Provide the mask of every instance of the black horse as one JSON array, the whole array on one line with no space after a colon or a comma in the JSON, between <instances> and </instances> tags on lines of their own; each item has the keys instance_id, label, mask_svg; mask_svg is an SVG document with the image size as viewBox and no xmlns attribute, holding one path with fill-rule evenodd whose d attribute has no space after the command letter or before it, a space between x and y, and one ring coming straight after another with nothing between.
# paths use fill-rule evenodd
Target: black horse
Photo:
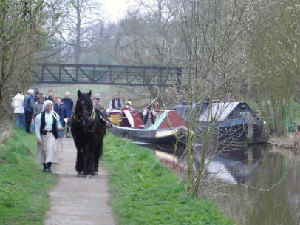
<instances>
[{"instance_id":1,"label":"black horse","mask_svg":"<svg viewBox=\"0 0 300 225\"><path fill-rule=\"evenodd\" d=\"M97 108L93 106L92 102L91 97L92 92L86 93L82 93L78 89L78 99L75 108L75 112L71 119L71 131L77 150L77 158L75 168L79 176L80 175L95 175L98 171L98 162L103 153L103 138L106 132L106 127L111 125L105 113Z\"/></svg>"}]
</instances>

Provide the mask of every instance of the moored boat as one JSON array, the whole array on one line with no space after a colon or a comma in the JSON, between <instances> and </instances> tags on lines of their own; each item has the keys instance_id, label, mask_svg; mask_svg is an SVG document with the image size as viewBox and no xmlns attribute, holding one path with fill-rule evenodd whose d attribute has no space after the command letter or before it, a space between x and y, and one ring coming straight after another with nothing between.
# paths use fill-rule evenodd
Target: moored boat
<instances>
[{"instance_id":1,"label":"moored boat","mask_svg":"<svg viewBox=\"0 0 300 225\"><path fill-rule=\"evenodd\" d=\"M166 144L172 146L176 143L176 141L181 139L186 130L187 125L185 120L174 110L162 110L156 111L156 116L154 124L148 124L144 125L142 122L142 116L138 111L126 109L122 109L120 113L119 125L115 122L113 126L110 130L113 134L123 137L131 139L136 141L140 141L155 144ZM108 114L108 116L112 121L115 116L115 114ZM165 150L173 153L173 148L170 148Z\"/></svg>"},{"instance_id":2,"label":"moored boat","mask_svg":"<svg viewBox=\"0 0 300 225\"><path fill-rule=\"evenodd\" d=\"M256 114L256 112L250 108L248 104L244 102L219 102L217 101L210 104L208 102L200 104L194 104L193 106L183 105L178 105L173 108L187 121L187 116L189 107L191 107L196 113L198 125L200 130L206 129L211 124L214 128L214 135L221 142L227 143L246 142L253 144L259 143L263 142L262 135L262 122Z\"/></svg>"}]
</instances>

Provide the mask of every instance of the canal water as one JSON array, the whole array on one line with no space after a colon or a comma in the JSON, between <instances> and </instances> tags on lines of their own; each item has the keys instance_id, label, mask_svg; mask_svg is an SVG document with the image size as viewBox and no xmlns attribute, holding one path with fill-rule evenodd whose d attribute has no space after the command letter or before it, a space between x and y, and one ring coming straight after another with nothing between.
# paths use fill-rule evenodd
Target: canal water
<instances>
[{"instance_id":1,"label":"canal water","mask_svg":"<svg viewBox=\"0 0 300 225\"><path fill-rule=\"evenodd\" d=\"M261 145L255 145L243 149L228 151L215 157L211 157L206 160L206 178L207 182L201 187L200 194L202 197L213 201L220 206L224 213L230 217L234 218L237 223L243 225L300 225L300 155L296 155L286 150L273 148L273 147ZM181 161L176 159L176 164ZM148 147L153 149L153 145ZM183 166L178 168L185 168Z\"/></svg>"},{"instance_id":2,"label":"canal water","mask_svg":"<svg viewBox=\"0 0 300 225\"><path fill-rule=\"evenodd\" d=\"M213 188L209 187L209 192L204 192L204 196L212 200L220 206L226 214L234 218L239 224L248 225L300 225L300 156L284 150L263 146L250 146L250 147L236 151L217 157L208 164L207 171L208 175L212 171L217 178Z\"/></svg>"}]
</instances>

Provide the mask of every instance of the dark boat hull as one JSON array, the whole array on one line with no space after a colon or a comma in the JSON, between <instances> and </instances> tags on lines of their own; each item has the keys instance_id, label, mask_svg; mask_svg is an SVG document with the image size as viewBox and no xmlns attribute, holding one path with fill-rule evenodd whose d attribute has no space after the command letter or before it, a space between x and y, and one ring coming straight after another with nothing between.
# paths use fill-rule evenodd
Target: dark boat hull
<instances>
[{"instance_id":1,"label":"dark boat hull","mask_svg":"<svg viewBox=\"0 0 300 225\"><path fill-rule=\"evenodd\" d=\"M174 153L174 145L176 142L176 136L178 133L183 131L180 128L176 129L155 130L151 130L135 129L122 127L114 126L108 131L117 136L130 139L134 141L139 141L148 143L154 145L161 145L165 146L163 151L170 153Z\"/></svg>"},{"instance_id":2,"label":"dark boat hull","mask_svg":"<svg viewBox=\"0 0 300 225\"><path fill-rule=\"evenodd\" d=\"M264 142L262 136L262 125L261 121L256 121L253 125L253 136L252 140L249 139L248 130L248 124L245 123L245 119L243 118L239 118L241 119L236 119L224 121L222 122L218 122L214 124L214 136L217 137L218 141L221 143L230 143L243 142L249 144L259 144ZM204 129L209 126L207 122L200 122L200 129Z\"/></svg>"},{"instance_id":3,"label":"dark boat hull","mask_svg":"<svg viewBox=\"0 0 300 225\"><path fill-rule=\"evenodd\" d=\"M210 102L205 102L200 104L190 105L178 105L174 107L177 111L183 118L187 120L188 112L192 112L194 110L198 118L199 128L200 132L199 139L201 139L201 133L210 126L213 126L214 130L212 131L214 132L213 137L217 138L219 142L245 142L249 144L255 144L264 142L262 135L262 121L257 117L256 112L252 110L248 104L244 102L225 102L214 101ZM253 139L248 133L248 125L253 125Z\"/></svg>"}]
</instances>

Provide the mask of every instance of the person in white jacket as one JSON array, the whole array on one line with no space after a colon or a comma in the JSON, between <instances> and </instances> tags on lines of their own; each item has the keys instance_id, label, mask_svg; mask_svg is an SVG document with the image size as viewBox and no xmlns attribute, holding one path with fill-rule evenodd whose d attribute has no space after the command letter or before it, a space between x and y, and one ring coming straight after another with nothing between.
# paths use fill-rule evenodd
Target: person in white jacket
<instances>
[{"instance_id":1,"label":"person in white jacket","mask_svg":"<svg viewBox=\"0 0 300 225\"><path fill-rule=\"evenodd\" d=\"M19 90L17 94L13 99L12 97L12 102L11 104L14 110L15 123L16 127L23 128L25 128L25 124L24 107L24 94L23 96Z\"/></svg>"},{"instance_id":2,"label":"person in white jacket","mask_svg":"<svg viewBox=\"0 0 300 225\"><path fill-rule=\"evenodd\" d=\"M53 102L50 100L46 100L43 105L43 109L41 113L36 116L35 121L35 132L37 140L37 144L36 159L38 164L43 164L43 172L47 172L51 173L51 167L52 163L58 163L57 155L56 140L58 137L58 131L63 129L59 121L59 116L53 109Z\"/></svg>"}]
</instances>

